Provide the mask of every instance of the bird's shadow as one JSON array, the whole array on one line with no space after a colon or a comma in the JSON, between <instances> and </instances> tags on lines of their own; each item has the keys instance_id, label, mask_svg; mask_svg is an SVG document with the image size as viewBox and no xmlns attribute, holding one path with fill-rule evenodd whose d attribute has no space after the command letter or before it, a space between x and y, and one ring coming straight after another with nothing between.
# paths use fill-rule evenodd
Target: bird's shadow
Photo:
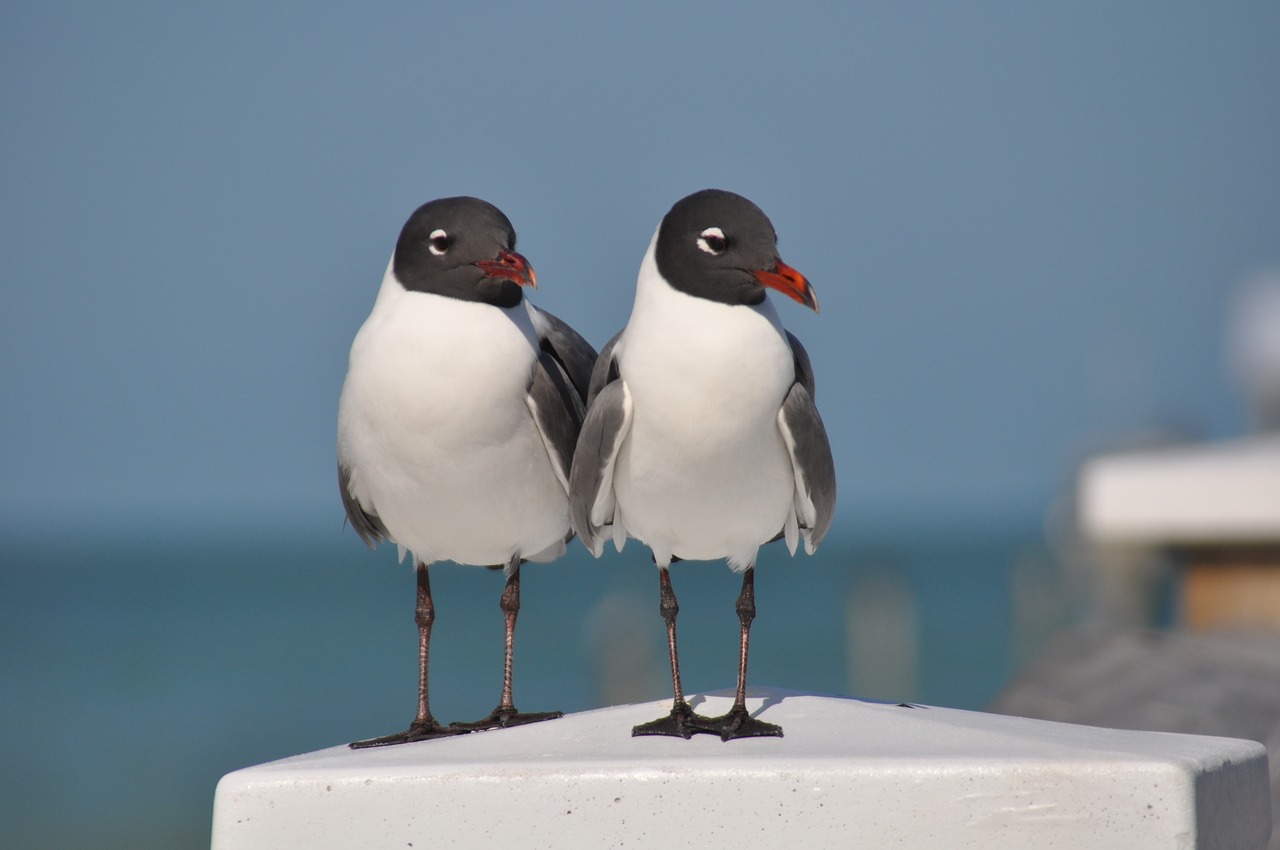
<instances>
[{"instance_id":1,"label":"bird's shadow","mask_svg":"<svg viewBox=\"0 0 1280 850\"><path fill-rule=\"evenodd\" d=\"M788 695L774 692L763 694L748 692L748 698L758 698L764 696L758 708L748 713L753 719L757 719L764 712L772 706L777 705L784 701ZM698 712L698 707L707 701L706 695L696 694L687 698L687 703L694 712ZM732 698L733 693L727 690L722 692L713 692L717 696L726 696Z\"/></svg>"}]
</instances>

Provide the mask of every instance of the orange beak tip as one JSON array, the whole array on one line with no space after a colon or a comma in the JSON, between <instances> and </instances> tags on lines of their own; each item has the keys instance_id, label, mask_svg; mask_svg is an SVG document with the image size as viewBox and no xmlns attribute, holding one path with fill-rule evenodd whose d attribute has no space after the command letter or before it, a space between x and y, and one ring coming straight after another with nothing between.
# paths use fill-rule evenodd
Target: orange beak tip
<instances>
[{"instance_id":1,"label":"orange beak tip","mask_svg":"<svg viewBox=\"0 0 1280 850\"><path fill-rule=\"evenodd\" d=\"M777 259L774 270L758 270L752 273L763 286L771 288L804 305L818 312L818 302L812 287L804 276L800 272L784 263L781 259Z\"/></svg>"},{"instance_id":2,"label":"orange beak tip","mask_svg":"<svg viewBox=\"0 0 1280 850\"><path fill-rule=\"evenodd\" d=\"M537 289L536 275L530 263L521 255L513 251L502 250L496 259L477 261L474 265L482 270L489 277L509 280L521 286L529 285Z\"/></svg>"}]
</instances>

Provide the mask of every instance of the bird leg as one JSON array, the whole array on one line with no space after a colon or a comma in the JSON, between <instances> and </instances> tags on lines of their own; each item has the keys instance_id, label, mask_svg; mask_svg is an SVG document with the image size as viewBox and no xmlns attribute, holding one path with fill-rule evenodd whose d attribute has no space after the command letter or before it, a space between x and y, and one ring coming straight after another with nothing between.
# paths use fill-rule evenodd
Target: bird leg
<instances>
[{"instance_id":1,"label":"bird leg","mask_svg":"<svg viewBox=\"0 0 1280 850\"><path fill-rule=\"evenodd\" d=\"M754 567L749 567L744 574L742 588L735 607L740 621L740 645L737 689L733 706L727 714L707 721L707 731L719 734L724 741L745 737L783 737L783 732L780 726L762 721L749 715L745 706L746 692L746 676L748 657L750 627L756 613L754 595Z\"/></svg>"},{"instance_id":2,"label":"bird leg","mask_svg":"<svg viewBox=\"0 0 1280 850\"><path fill-rule=\"evenodd\" d=\"M666 625L674 697L671 711L668 716L633 727L632 736L670 736L688 739L697 732L708 732L719 735L719 730L711 730L705 726L709 719L695 713L685 700L682 687L676 639L676 619L679 609L669 576L669 570L662 566L659 570L660 578L660 612Z\"/></svg>"},{"instance_id":3,"label":"bird leg","mask_svg":"<svg viewBox=\"0 0 1280 850\"><path fill-rule=\"evenodd\" d=\"M520 725L562 717L563 712L519 713L514 705L512 694L514 639L515 627L520 605L520 558L516 554L507 565L508 577L499 603L505 619L505 641L503 687L499 704L488 716L478 721L452 723L449 728L461 732L466 732Z\"/></svg>"},{"instance_id":4,"label":"bird leg","mask_svg":"<svg viewBox=\"0 0 1280 850\"><path fill-rule=\"evenodd\" d=\"M430 634L434 618L434 606L431 594L427 564L419 562L416 569L417 585L417 601L415 611L415 620L419 634L419 687L417 715L407 730L392 735L350 743L351 749L384 746L460 734L460 731L439 724L429 711L428 694L428 669Z\"/></svg>"}]
</instances>

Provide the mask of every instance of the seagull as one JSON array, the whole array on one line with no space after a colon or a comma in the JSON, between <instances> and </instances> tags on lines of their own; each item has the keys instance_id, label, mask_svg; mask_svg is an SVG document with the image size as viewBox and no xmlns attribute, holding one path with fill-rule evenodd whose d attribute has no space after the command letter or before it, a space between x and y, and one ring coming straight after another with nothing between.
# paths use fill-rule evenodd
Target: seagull
<instances>
[{"instance_id":1,"label":"seagull","mask_svg":"<svg viewBox=\"0 0 1280 850\"><path fill-rule=\"evenodd\" d=\"M512 659L523 561L548 562L562 555L570 538L568 479L595 351L572 327L526 300L523 287L537 285L530 263L514 250L516 235L508 218L496 207L472 196L433 200L416 209L402 229L371 312L354 339L339 404L337 454L340 491L347 519L365 544L396 543L401 560L408 551L416 567L417 599L415 618L419 633L419 694L416 718L405 732L350 744L355 748L396 744L559 717L561 712L519 713L512 700ZM475 723L440 724L430 713L428 697L429 640L435 613L427 568L439 559L506 570L500 605L506 623L503 686L499 704L489 716Z\"/></svg>"},{"instance_id":2,"label":"seagull","mask_svg":"<svg viewBox=\"0 0 1280 850\"><path fill-rule=\"evenodd\" d=\"M798 340L785 330L766 292L770 288L816 311L818 302L806 278L779 258L773 224L755 204L738 194L706 189L678 201L660 222L641 264L632 313L625 328L605 345L594 368L589 389L587 414L574 456L569 488L574 530L597 558L610 537L619 551L629 535L650 548L660 578L660 611L666 626L674 699L670 715L634 728L632 734L690 737L695 733L717 734L723 739L783 735L780 727L749 716L745 704L750 623L755 618L754 569L759 546L782 537L793 555L800 538L811 555L830 528L836 495L834 467L826 432L814 402L814 378L809 356ZM675 630L678 607L668 571L673 561L723 559L744 578L736 609L741 627L736 698L728 714L711 719L694 713L683 697Z\"/></svg>"}]
</instances>

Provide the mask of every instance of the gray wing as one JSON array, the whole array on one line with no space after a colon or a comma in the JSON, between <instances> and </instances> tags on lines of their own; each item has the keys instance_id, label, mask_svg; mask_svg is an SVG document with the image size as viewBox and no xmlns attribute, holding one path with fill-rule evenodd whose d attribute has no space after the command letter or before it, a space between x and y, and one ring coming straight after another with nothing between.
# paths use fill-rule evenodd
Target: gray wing
<instances>
[{"instance_id":1,"label":"gray wing","mask_svg":"<svg viewBox=\"0 0 1280 850\"><path fill-rule=\"evenodd\" d=\"M589 408L595 398L607 384L618 379L619 375L614 357L616 348L622 334L621 330L607 342L596 361L590 377L587 404Z\"/></svg>"},{"instance_id":2,"label":"gray wing","mask_svg":"<svg viewBox=\"0 0 1280 850\"><path fill-rule=\"evenodd\" d=\"M786 335L793 353L796 381L803 385L808 392L811 399L816 399L816 394L814 374L809 356L805 348L800 342L790 331L786 331Z\"/></svg>"},{"instance_id":3,"label":"gray wing","mask_svg":"<svg viewBox=\"0 0 1280 850\"><path fill-rule=\"evenodd\" d=\"M526 400L556 473L567 494L569 490L569 477L575 447L585 414L585 406L567 371L555 357L542 350L535 364Z\"/></svg>"},{"instance_id":4,"label":"gray wing","mask_svg":"<svg viewBox=\"0 0 1280 850\"><path fill-rule=\"evenodd\" d=\"M618 451L629 428L631 417L631 401L625 385L621 380L613 380L604 385L594 397L587 413L574 455L570 485L570 514L573 528L590 551L598 557L601 553L606 539L602 532L605 526L620 523L613 491L613 473Z\"/></svg>"},{"instance_id":5,"label":"gray wing","mask_svg":"<svg viewBox=\"0 0 1280 850\"><path fill-rule=\"evenodd\" d=\"M340 492L347 519L362 541L371 548L375 548L378 542L390 539L388 531L376 514L366 511L349 492L350 470L339 462L338 469Z\"/></svg>"},{"instance_id":6,"label":"gray wing","mask_svg":"<svg viewBox=\"0 0 1280 850\"><path fill-rule=\"evenodd\" d=\"M597 352L576 330L554 315L526 302L535 330L538 335L541 349L557 361L585 405L587 398L587 392L593 367L597 359Z\"/></svg>"},{"instance_id":7,"label":"gray wing","mask_svg":"<svg viewBox=\"0 0 1280 850\"><path fill-rule=\"evenodd\" d=\"M791 388L778 415L779 426L791 457L795 480L794 509L800 532L804 538L807 552L811 554L826 535L832 522L836 496L836 485L834 464L826 431L810 391L798 380ZM794 549L794 527L788 527L788 545Z\"/></svg>"}]
</instances>

